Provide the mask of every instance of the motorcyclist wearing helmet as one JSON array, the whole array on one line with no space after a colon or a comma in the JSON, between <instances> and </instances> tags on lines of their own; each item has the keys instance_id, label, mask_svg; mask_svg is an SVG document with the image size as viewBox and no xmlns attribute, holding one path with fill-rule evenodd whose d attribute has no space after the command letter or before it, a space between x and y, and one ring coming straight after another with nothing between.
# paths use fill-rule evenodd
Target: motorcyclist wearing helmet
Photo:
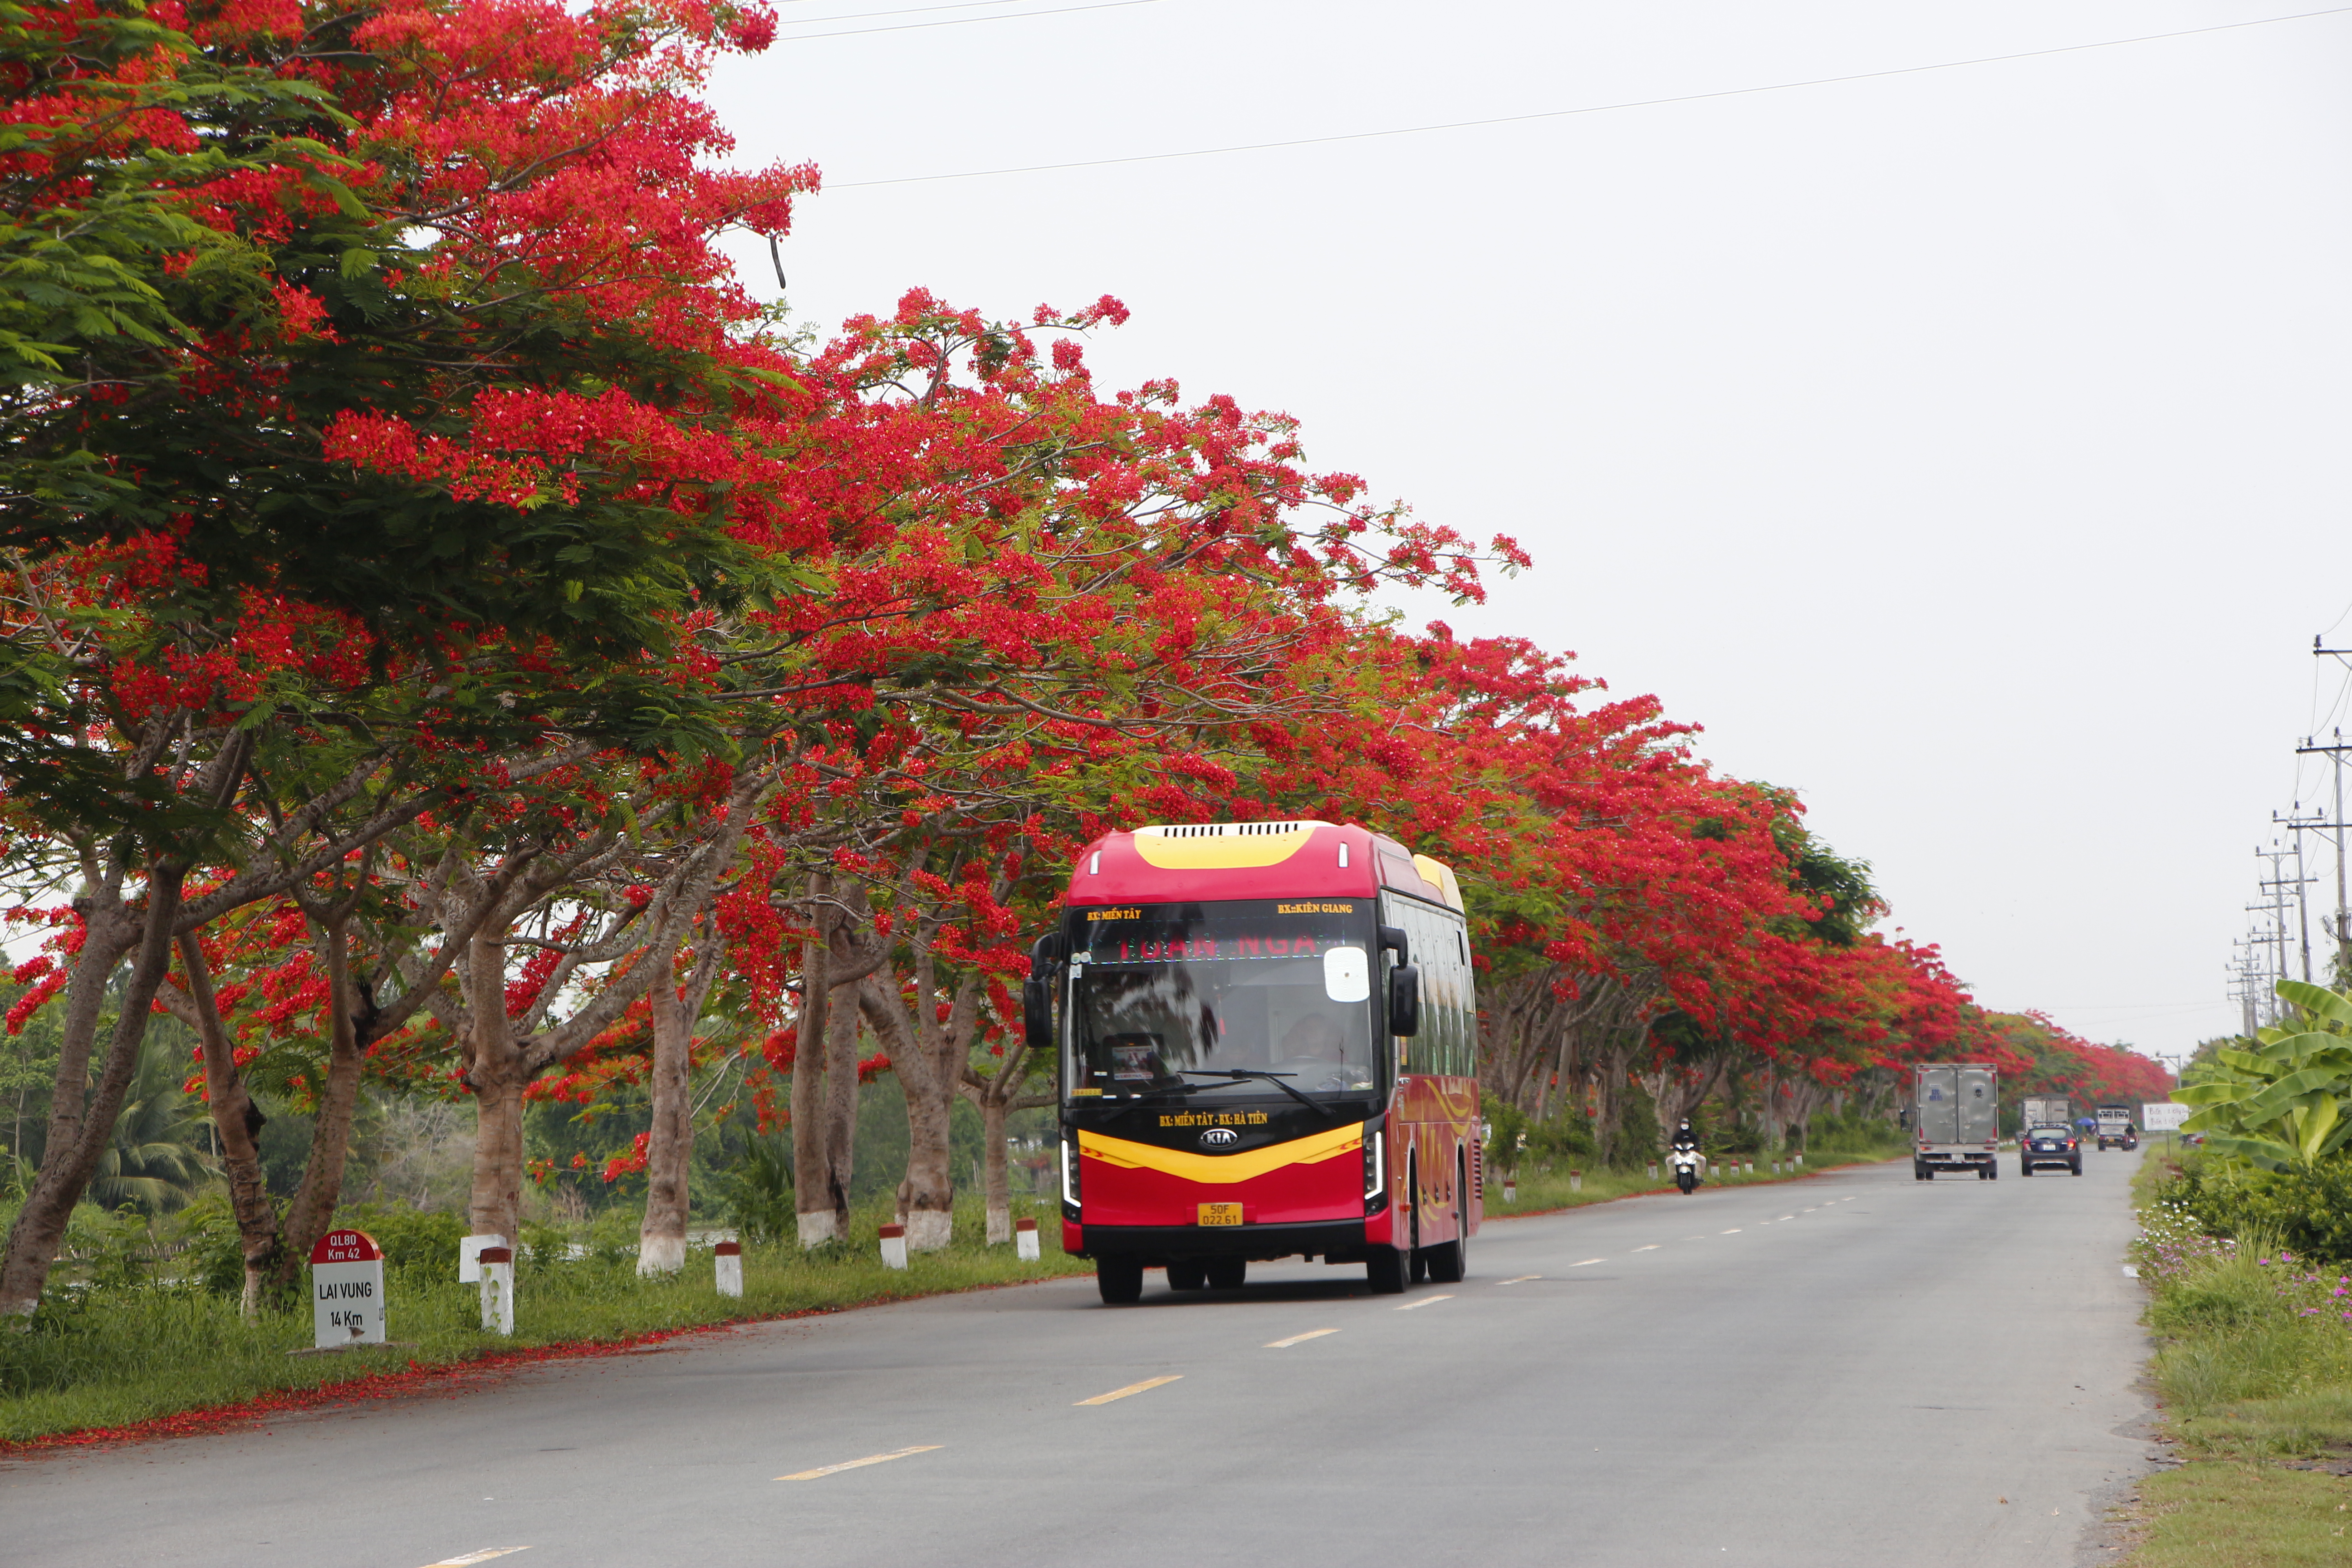
<instances>
[{"instance_id":1,"label":"motorcyclist wearing helmet","mask_svg":"<svg viewBox=\"0 0 2352 1568\"><path fill-rule=\"evenodd\" d=\"M1672 1140L1672 1148L1676 1152L1698 1149L1698 1141L1689 1120L1684 1117L1680 1121Z\"/></svg>"}]
</instances>

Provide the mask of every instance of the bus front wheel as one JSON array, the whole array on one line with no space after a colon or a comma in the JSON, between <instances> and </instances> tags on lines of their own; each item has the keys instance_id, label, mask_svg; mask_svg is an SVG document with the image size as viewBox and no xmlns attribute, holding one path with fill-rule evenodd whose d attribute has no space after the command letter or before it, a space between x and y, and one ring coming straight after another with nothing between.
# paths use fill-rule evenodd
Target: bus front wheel
<instances>
[{"instance_id":1,"label":"bus front wheel","mask_svg":"<svg viewBox=\"0 0 2352 1568\"><path fill-rule=\"evenodd\" d=\"M1128 1259L1099 1258L1097 1265L1098 1292L1104 1303L1116 1305L1131 1304L1140 1300L1143 1269L1140 1262Z\"/></svg>"},{"instance_id":2,"label":"bus front wheel","mask_svg":"<svg viewBox=\"0 0 2352 1568\"><path fill-rule=\"evenodd\" d=\"M1408 1266L1405 1253L1392 1247L1377 1246L1369 1249L1367 1260L1367 1279L1372 1292L1378 1294L1400 1294L1406 1289Z\"/></svg>"}]
</instances>

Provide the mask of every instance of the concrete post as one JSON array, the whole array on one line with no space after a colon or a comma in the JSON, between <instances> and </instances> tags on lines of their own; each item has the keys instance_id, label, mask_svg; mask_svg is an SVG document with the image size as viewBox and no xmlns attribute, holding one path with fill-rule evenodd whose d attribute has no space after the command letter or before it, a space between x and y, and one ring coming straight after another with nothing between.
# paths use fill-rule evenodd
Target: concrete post
<instances>
[{"instance_id":1,"label":"concrete post","mask_svg":"<svg viewBox=\"0 0 2352 1568\"><path fill-rule=\"evenodd\" d=\"M743 1293L741 1247L739 1241L726 1240L718 1243L714 1249L715 1283L718 1294L740 1299Z\"/></svg>"},{"instance_id":2,"label":"concrete post","mask_svg":"<svg viewBox=\"0 0 2352 1568\"><path fill-rule=\"evenodd\" d=\"M478 1255L482 1330L511 1337L514 1319L514 1287L512 1249L504 1246L482 1247Z\"/></svg>"},{"instance_id":3,"label":"concrete post","mask_svg":"<svg viewBox=\"0 0 2352 1568\"><path fill-rule=\"evenodd\" d=\"M880 1255L885 1267L895 1269L908 1268L908 1251L904 1226L895 1224L886 1224L880 1227Z\"/></svg>"},{"instance_id":4,"label":"concrete post","mask_svg":"<svg viewBox=\"0 0 2352 1568\"><path fill-rule=\"evenodd\" d=\"M1024 1217L1015 1222L1016 1258L1023 1261L1040 1261L1041 1254L1037 1223L1034 1218Z\"/></svg>"}]
</instances>

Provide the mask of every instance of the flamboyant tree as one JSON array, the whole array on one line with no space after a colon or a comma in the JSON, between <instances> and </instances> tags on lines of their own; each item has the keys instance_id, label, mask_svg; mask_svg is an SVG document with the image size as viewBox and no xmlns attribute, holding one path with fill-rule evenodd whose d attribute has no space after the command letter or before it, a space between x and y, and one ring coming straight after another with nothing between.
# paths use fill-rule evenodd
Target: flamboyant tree
<instances>
[{"instance_id":1,"label":"flamboyant tree","mask_svg":"<svg viewBox=\"0 0 2352 1568\"><path fill-rule=\"evenodd\" d=\"M744 486L782 383L711 239L732 225L780 233L805 171L728 174L701 165L725 141L686 89L715 48L764 41L761 16L728 7L283 5L157 7L141 30L84 5L27 8L29 50L4 64L16 132L1 266L135 271L118 329L16 314L0 540L16 565L0 678L13 724L0 756L0 795L28 875L75 883L76 928L52 981L69 993L48 1152L0 1268L0 1310L27 1311L113 1116L177 939L249 902L287 893L465 785L461 775L560 752L583 734L637 752L707 742L715 732L677 666L695 608L796 587L775 519ZM111 973L136 954L101 1067L86 1089L92 1040ZM76 212L91 217L77 258L45 244ZM320 838L359 799L382 808Z\"/></svg>"}]
</instances>

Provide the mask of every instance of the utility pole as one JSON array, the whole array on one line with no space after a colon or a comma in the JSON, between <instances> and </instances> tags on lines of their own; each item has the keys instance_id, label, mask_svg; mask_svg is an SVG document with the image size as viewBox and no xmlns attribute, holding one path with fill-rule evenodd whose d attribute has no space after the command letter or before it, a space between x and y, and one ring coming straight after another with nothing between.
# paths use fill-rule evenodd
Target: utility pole
<instances>
[{"instance_id":1,"label":"utility pole","mask_svg":"<svg viewBox=\"0 0 2352 1568\"><path fill-rule=\"evenodd\" d=\"M2297 749L2297 755L2322 754L2329 757L2333 777L2333 820L2303 824L2305 827L2332 832L2336 854L2336 911L2330 932L2335 943L2335 958L2330 977L2331 984L2352 981L2352 931L2347 931L2347 922L2352 921L2352 900L2347 900L2346 820L2344 805L2344 773L2346 755L2352 751L2337 728L2327 744L2320 744L2315 737L2307 737ZM2315 653L2342 656L2352 651L2320 648L2315 638Z\"/></svg>"},{"instance_id":2,"label":"utility pole","mask_svg":"<svg viewBox=\"0 0 2352 1568\"><path fill-rule=\"evenodd\" d=\"M2324 817L2316 813L2308 818L2296 816L2301 804L2297 802L2284 818L2273 812L2273 822L2295 830L2293 851L2296 863L2296 878L2292 879L2298 913L2302 977L2306 984L2313 982L2309 925L2308 898L2305 889L2316 879L2306 875L2301 831L2324 826Z\"/></svg>"}]
</instances>

